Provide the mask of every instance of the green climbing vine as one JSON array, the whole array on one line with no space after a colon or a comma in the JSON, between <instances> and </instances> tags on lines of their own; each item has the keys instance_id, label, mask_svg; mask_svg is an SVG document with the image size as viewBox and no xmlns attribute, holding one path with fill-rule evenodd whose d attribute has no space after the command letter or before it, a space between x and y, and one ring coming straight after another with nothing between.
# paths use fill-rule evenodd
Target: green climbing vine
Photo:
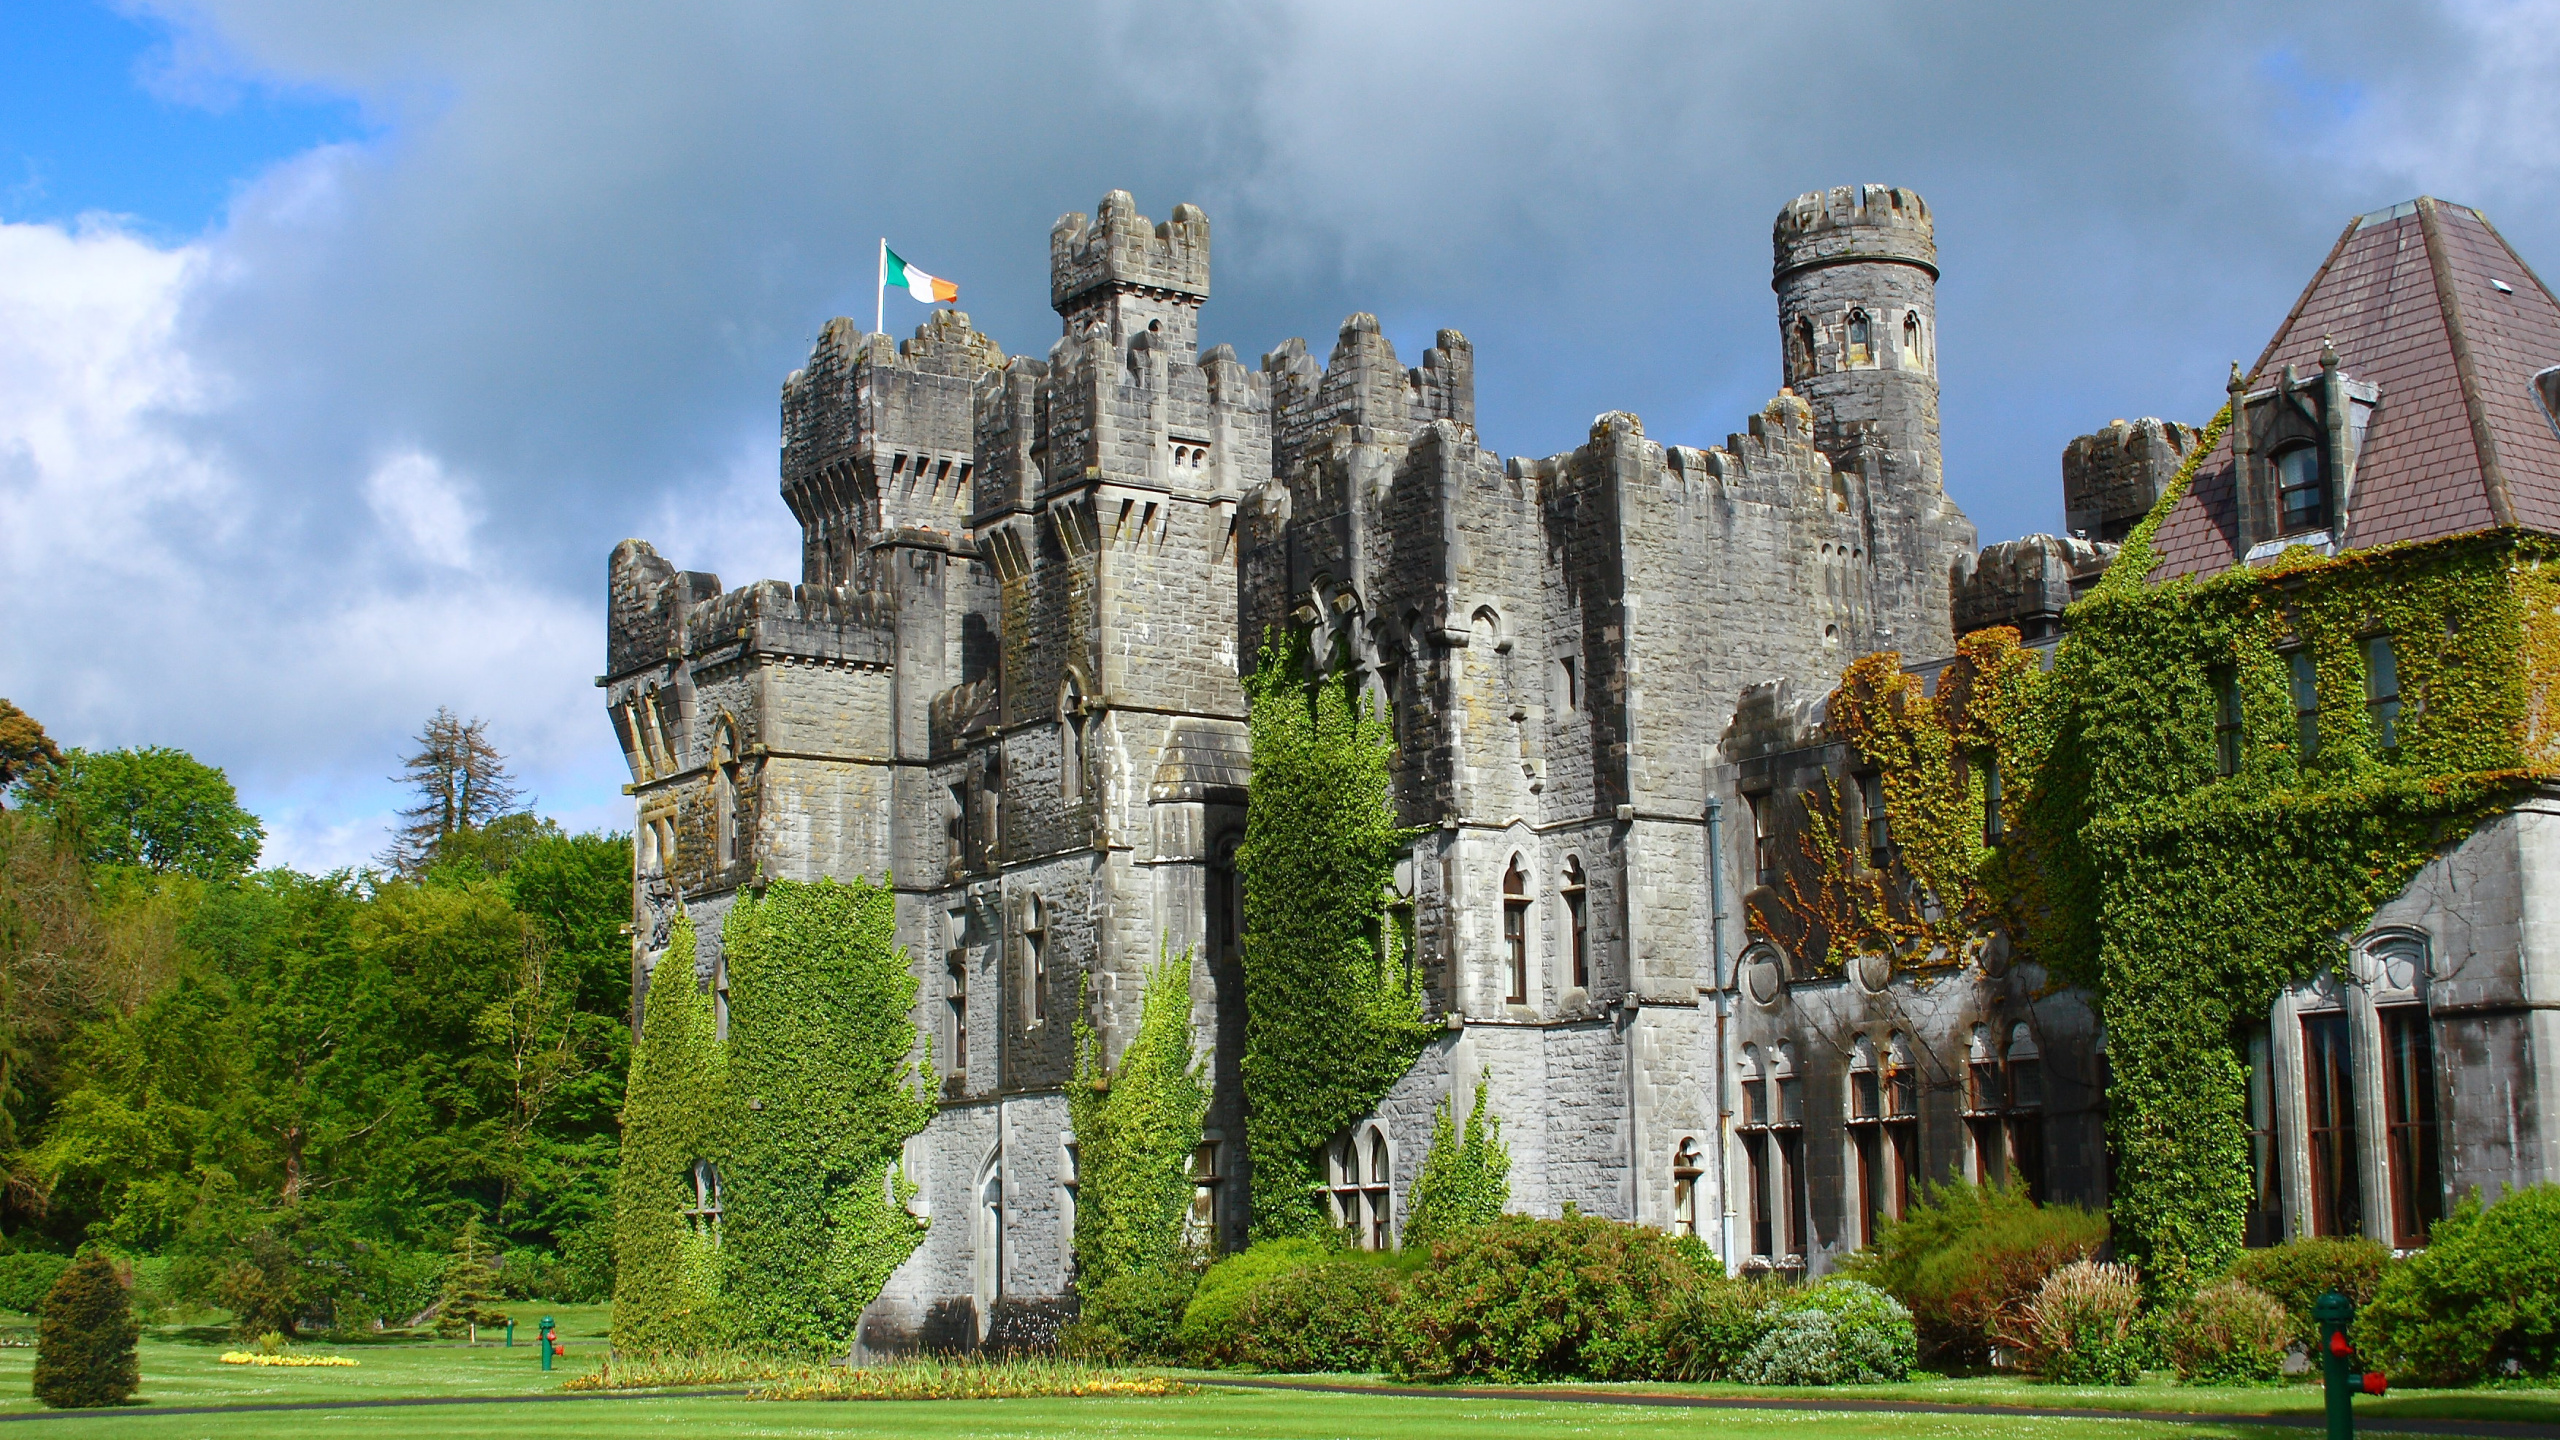
<instances>
[{"instance_id":1,"label":"green climbing vine","mask_svg":"<svg viewBox=\"0 0 2560 1440\"><path fill-rule=\"evenodd\" d=\"M642 1033L634 1049L622 1117L621 1158L616 1180L613 1350L625 1357L697 1351L718 1343L719 1252L717 1238L697 1216L693 1165L705 1159L717 1164L715 1123L723 1086L723 1061L709 999L692 980L695 929L688 916L678 916L658 982L647 990Z\"/></svg>"},{"instance_id":2,"label":"green climbing vine","mask_svg":"<svg viewBox=\"0 0 2560 1440\"><path fill-rule=\"evenodd\" d=\"M1106 1068L1101 1039L1082 1017L1076 1023L1076 1070L1067 1099L1076 1148L1078 1186L1073 1239L1079 1292L1089 1295L1117 1276L1176 1267L1185 1249L1184 1220L1194 1194L1186 1166L1200 1142L1209 1096L1191 1042L1191 955L1187 952L1157 964L1146 977L1140 1022L1115 1068Z\"/></svg>"},{"instance_id":3,"label":"green climbing vine","mask_svg":"<svg viewBox=\"0 0 2560 1440\"><path fill-rule=\"evenodd\" d=\"M1246 683L1254 769L1245 838L1235 859L1246 905L1243 944L1246 1036L1242 1059L1255 1237L1322 1235L1328 1222L1315 1193L1319 1147L1375 1106L1420 1053L1433 1029L1423 1018L1421 983L1386 905L1397 857L1415 833L1396 826L1388 793L1392 737L1386 719L1339 674L1312 678L1303 637L1267 640Z\"/></svg>"},{"instance_id":4,"label":"green climbing vine","mask_svg":"<svg viewBox=\"0 0 2560 1440\"><path fill-rule=\"evenodd\" d=\"M1435 1111L1433 1136L1412 1192L1402 1239L1406 1246L1427 1245L1498 1218L1510 1200L1510 1154L1500 1138L1500 1119L1489 1114L1489 1083L1479 1077L1471 1109L1461 1129L1454 1116L1454 1096L1443 1098Z\"/></svg>"},{"instance_id":5,"label":"green climbing vine","mask_svg":"<svg viewBox=\"0 0 2560 1440\"><path fill-rule=\"evenodd\" d=\"M813 884L777 880L761 896L741 892L723 926L730 1008L723 1218L729 1322L733 1336L783 1351L842 1354L852 1343L860 1314L920 1242L925 1224L905 1209L916 1190L898 1166L903 1144L931 1118L926 1068L913 1059L916 983L894 938L893 895L886 886L823 879Z\"/></svg>"}]
</instances>

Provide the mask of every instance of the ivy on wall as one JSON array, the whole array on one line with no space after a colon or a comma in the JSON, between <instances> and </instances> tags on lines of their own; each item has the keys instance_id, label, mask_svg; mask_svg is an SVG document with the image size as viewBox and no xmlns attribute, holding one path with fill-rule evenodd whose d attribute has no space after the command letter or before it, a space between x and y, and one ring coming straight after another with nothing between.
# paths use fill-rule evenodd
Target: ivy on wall
<instances>
[{"instance_id":1,"label":"ivy on wall","mask_svg":"<svg viewBox=\"0 0 2560 1440\"><path fill-rule=\"evenodd\" d=\"M622 1115L620 1162L616 1179L613 1350L628 1357L696 1351L719 1342L719 1253L716 1239L686 1214L696 1203L694 1162L715 1162L717 1100L724 1092L722 1058L709 999L691 980L695 933L690 917L679 915L662 965L666 976L647 990L643 1032L634 1051Z\"/></svg>"},{"instance_id":2,"label":"ivy on wall","mask_svg":"<svg viewBox=\"0 0 2560 1440\"><path fill-rule=\"evenodd\" d=\"M777 880L760 896L742 891L723 924L730 1012L725 1239L732 1327L737 1339L785 1352L844 1353L854 1339L859 1315L921 1241L925 1223L904 1208L916 1189L897 1166L902 1148L930 1119L929 1070L913 1058L916 983L894 936L893 893L884 885L823 879L811 884Z\"/></svg>"},{"instance_id":3,"label":"ivy on wall","mask_svg":"<svg viewBox=\"0 0 2560 1440\"><path fill-rule=\"evenodd\" d=\"M1461 1129L1454 1117L1454 1096L1443 1098L1435 1111L1433 1136L1412 1192L1401 1241L1407 1246L1426 1245L1499 1218L1510 1198L1510 1154L1500 1138L1500 1120L1489 1113L1489 1083L1481 1077L1476 1085L1472 1107Z\"/></svg>"},{"instance_id":4,"label":"ivy on wall","mask_svg":"<svg viewBox=\"0 0 2560 1440\"><path fill-rule=\"evenodd\" d=\"M1268 639L1246 684L1254 771L1245 837L1235 858L1246 910L1242 945L1247 1035L1239 1066L1246 1103L1255 1238L1322 1235L1329 1222L1317 1196L1319 1148L1372 1109L1419 1055L1433 1030L1422 1014L1422 987L1401 933L1384 908L1398 855L1417 833L1395 825L1389 790L1390 731L1385 717L1354 689L1348 672L1312 676L1303 637Z\"/></svg>"},{"instance_id":5,"label":"ivy on wall","mask_svg":"<svg viewBox=\"0 0 2560 1440\"><path fill-rule=\"evenodd\" d=\"M1077 1195L1073 1232L1078 1290L1088 1296L1121 1275L1174 1268L1184 1255L1184 1220L1195 1189L1185 1167L1199 1144L1210 1096L1191 1046L1191 955L1187 952L1155 965L1146 977L1140 1022L1116 1068L1106 1068L1100 1038L1081 1016L1076 1023L1076 1066L1067 1104L1077 1149Z\"/></svg>"}]
</instances>

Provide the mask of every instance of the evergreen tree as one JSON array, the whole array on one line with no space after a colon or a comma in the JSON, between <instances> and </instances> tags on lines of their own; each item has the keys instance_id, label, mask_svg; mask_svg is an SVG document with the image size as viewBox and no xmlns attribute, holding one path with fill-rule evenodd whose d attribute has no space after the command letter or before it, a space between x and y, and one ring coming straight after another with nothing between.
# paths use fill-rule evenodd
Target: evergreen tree
<instances>
[{"instance_id":1,"label":"evergreen tree","mask_svg":"<svg viewBox=\"0 0 2560 1440\"><path fill-rule=\"evenodd\" d=\"M722 1112L722 1060L709 999L694 981L695 930L689 916L680 915L647 988L642 1032L632 1058L622 1117L622 1141L614 1201L613 1351L626 1357L697 1351L718 1343L718 1231L701 1188L716 1171L697 1171L697 1165L717 1165L715 1121Z\"/></svg>"},{"instance_id":2,"label":"evergreen tree","mask_svg":"<svg viewBox=\"0 0 2560 1440\"><path fill-rule=\"evenodd\" d=\"M1434 1133L1412 1193L1403 1239L1407 1245L1426 1245L1498 1218L1509 1199L1510 1154L1500 1138L1500 1120L1488 1114L1488 1082L1479 1077L1471 1110L1461 1133L1453 1118L1453 1097L1444 1097L1435 1111Z\"/></svg>"},{"instance_id":3,"label":"evergreen tree","mask_svg":"<svg viewBox=\"0 0 2560 1440\"><path fill-rule=\"evenodd\" d=\"M123 1404L138 1387L137 1324L132 1317L127 1286L103 1252L90 1246L62 1274L46 1297L33 1373L33 1394L53 1408L91 1408Z\"/></svg>"},{"instance_id":4,"label":"evergreen tree","mask_svg":"<svg viewBox=\"0 0 2560 1440\"><path fill-rule=\"evenodd\" d=\"M489 739L484 719L463 720L442 706L414 739L418 749L403 762L403 774L395 776L416 791L418 802L398 812L403 820L382 860L404 875L417 875L434 862L443 843L461 832L478 830L515 811L520 793L502 755Z\"/></svg>"},{"instance_id":5,"label":"evergreen tree","mask_svg":"<svg viewBox=\"0 0 2560 1440\"><path fill-rule=\"evenodd\" d=\"M468 1220L457 1238L444 1273L436 1331L446 1339L467 1334L476 1344L478 1328L504 1326L508 1317L494 1306L498 1283L493 1253L476 1216Z\"/></svg>"}]
</instances>

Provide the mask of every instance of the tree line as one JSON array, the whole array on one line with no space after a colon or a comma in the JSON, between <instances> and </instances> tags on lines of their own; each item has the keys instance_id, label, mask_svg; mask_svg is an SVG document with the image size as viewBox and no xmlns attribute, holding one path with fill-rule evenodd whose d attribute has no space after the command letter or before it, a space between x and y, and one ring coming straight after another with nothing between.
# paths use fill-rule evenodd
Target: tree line
<instances>
[{"instance_id":1,"label":"tree line","mask_svg":"<svg viewBox=\"0 0 2560 1440\"><path fill-rule=\"evenodd\" d=\"M220 1305L271 1329L404 1325L432 1304L456 1238L475 1225L492 1237L506 1290L558 1299L601 1298L612 1285L612 1201L624 1073L628 1065L630 846L624 834L570 834L524 805L484 724L439 711L401 767L415 800L377 865L316 875L257 864L265 834L220 770L164 747L89 752L57 747L33 719L0 699L0 1246L64 1252L90 1240L153 1265L169 1302Z\"/></svg>"}]
</instances>

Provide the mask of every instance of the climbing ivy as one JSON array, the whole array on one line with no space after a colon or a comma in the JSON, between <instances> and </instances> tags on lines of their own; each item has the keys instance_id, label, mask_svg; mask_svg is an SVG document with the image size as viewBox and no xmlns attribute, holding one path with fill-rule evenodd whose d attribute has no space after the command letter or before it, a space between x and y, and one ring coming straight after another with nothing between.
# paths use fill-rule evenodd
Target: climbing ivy
<instances>
[{"instance_id":1,"label":"climbing ivy","mask_svg":"<svg viewBox=\"0 0 2560 1440\"><path fill-rule=\"evenodd\" d=\"M1432 1140L1413 1189L1402 1236L1404 1245L1427 1245L1500 1217L1510 1197L1510 1154L1500 1138L1500 1119L1489 1114L1489 1083L1480 1077L1475 1089L1473 1104L1461 1130L1454 1118L1454 1096L1442 1098L1435 1112Z\"/></svg>"},{"instance_id":2,"label":"climbing ivy","mask_svg":"<svg viewBox=\"0 0 2560 1440\"><path fill-rule=\"evenodd\" d=\"M723 926L730 1005L724 1235L727 1304L734 1339L779 1351L842 1354L852 1343L860 1314L920 1242L925 1224L904 1208L916 1191L897 1164L905 1140L921 1131L932 1113L910 1016L918 987L894 938L893 894L886 886L824 879L812 884L776 880L761 896L741 892Z\"/></svg>"},{"instance_id":3,"label":"climbing ivy","mask_svg":"<svg viewBox=\"0 0 2560 1440\"><path fill-rule=\"evenodd\" d=\"M1420 1053L1433 1028L1423 1018L1421 981L1384 906L1398 855L1417 833L1395 825L1388 792L1392 737L1385 717L1355 689L1350 674L1312 675L1303 637L1268 639L1246 684L1254 770L1245 838L1235 858L1245 903L1243 946L1246 1036L1240 1067L1246 1105L1255 1237L1320 1236L1328 1223L1316 1193L1319 1148L1375 1106Z\"/></svg>"},{"instance_id":4,"label":"climbing ivy","mask_svg":"<svg viewBox=\"0 0 2560 1440\"><path fill-rule=\"evenodd\" d=\"M621 1155L616 1180L613 1350L627 1356L697 1351L718 1343L719 1259L717 1237L686 1214L697 1202L692 1166L699 1160L720 1161L714 1150L725 1068L709 999L693 981L695 929L689 916L679 915L655 980L647 989L641 1036L635 1045L622 1114Z\"/></svg>"},{"instance_id":5,"label":"climbing ivy","mask_svg":"<svg viewBox=\"0 0 2560 1440\"><path fill-rule=\"evenodd\" d=\"M1191 1046L1191 955L1187 952L1154 966L1146 978L1140 1023L1115 1068L1107 1068L1100 1038L1082 1016L1076 1022L1076 1069L1067 1104L1077 1149L1077 1196L1073 1239L1078 1290L1089 1295L1119 1276L1175 1266L1185 1252L1184 1219L1194 1192L1185 1166L1200 1142L1209 1095Z\"/></svg>"}]
</instances>

